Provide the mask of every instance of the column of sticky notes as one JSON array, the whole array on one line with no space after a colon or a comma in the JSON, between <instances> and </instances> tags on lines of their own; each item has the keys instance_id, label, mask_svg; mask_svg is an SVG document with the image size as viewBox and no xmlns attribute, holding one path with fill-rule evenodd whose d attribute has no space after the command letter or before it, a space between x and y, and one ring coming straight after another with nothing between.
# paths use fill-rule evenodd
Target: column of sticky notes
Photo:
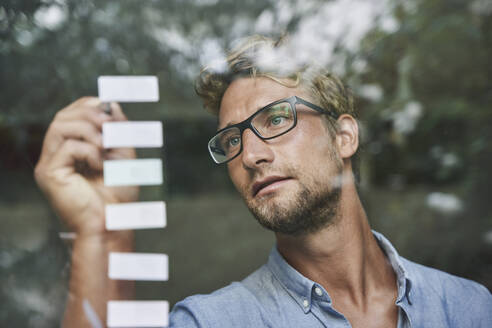
<instances>
[{"instance_id":1,"label":"column of sticky notes","mask_svg":"<svg viewBox=\"0 0 492 328\"><path fill-rule=\"evenodd\" d=\"M168 280L168 258L167 254L149 253L125 253L111 252L108 259L108 275L110 279L129 280L164 281ZM107 327L161 327L168 326L169 305L167 301L140 301L130 300L120 301L112 300L107 303ZM166 210L165 203L161 201L106 204L106 230L117 230L162 228L166 226ZM163 146L162 122L158 121L120 121L103 123L103 148L122 148L126 147L141 148L159 148ZM123 186L137 186L159 185L163 183L162 170L162 162L160 158L144 158L140 159L106 160L103 166L105 185L114 187ZM159 100L158 83L157 78L153 76L102 76L98 78L99 99L104 102L155 102Z\"/></svg>"}]
</instances>

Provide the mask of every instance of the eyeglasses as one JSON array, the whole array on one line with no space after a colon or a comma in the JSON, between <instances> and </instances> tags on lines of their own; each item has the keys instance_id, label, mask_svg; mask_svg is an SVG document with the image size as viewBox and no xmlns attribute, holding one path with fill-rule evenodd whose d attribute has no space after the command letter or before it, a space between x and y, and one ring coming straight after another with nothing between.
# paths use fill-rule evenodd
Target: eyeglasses
<instances>
[{"instance_id":1,"label":"eyeglasses","mask_svg":"<svg viewBox=\"0 0 492 328\"><path fill-rule=\"evenodd\" d=\"M329 115L335 119L339 116L332 110L326 110L318 106L296 96L287 98L276 101L260 109L245 120L239 123L225 127L217 132L210 140L208 144L209 153L214 161L218 164L227 163L239 155L242 150L242 135L245 129L250 129L258 137L263 140L269 140L280 136L292 130L297 125L297 119L296 104L302 104L320 113Z\"/></svg>"}]
</instances>

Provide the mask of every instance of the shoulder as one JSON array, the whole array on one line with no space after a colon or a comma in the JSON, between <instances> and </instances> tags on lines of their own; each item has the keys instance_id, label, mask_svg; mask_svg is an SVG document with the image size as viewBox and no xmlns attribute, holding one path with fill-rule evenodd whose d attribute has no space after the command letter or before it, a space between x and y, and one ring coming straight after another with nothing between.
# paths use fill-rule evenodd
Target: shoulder
<instances>
[{"instance_id":1,"label":"shoulder","mask_svg":"<svg viewBox=\"0 0 492 328\"><path fill-rule=\"evenodd\" d=\"M440 295L449 297L460 296L461 298L465 295L469 297L481 297L487 299L491 297L491 295L487 288L480 284L471 280L453 275L440 270L425 266L402 258L404 266L412 280L413 283L421 286L425 286Z\"/></svg>"},{"instance_id":2,"label":"shoulder","mask_svg":"<svg viewBox=\"0 0 492 328\"><path fill-rule=\"evenodd\" d=\"M436 309L436 305L439 304L442 311L450 321L485 322L492 324L492 295L486 287L474 281L456 276L436 269L424 266L402 258L403 263L412 282L411 294L413 294L414 302L428 308ZM470 325L470 327L475 327L475 325Z\"/></svg>"},{"instance_id":3,"label":"shoulder","mask_svg":"<svg viewBox=\"0 0 492 328\"><path fill-rule=\"evenodd\" d=\"M170 327L265 327L267 318L263 314L262 308L255 294L259 281L263 278L264 272L262 267L240 282L234 282L225 287L217 290L210 294L199 294L188 297L176 304L170 314Z\"/></svg>"}]
</instances>

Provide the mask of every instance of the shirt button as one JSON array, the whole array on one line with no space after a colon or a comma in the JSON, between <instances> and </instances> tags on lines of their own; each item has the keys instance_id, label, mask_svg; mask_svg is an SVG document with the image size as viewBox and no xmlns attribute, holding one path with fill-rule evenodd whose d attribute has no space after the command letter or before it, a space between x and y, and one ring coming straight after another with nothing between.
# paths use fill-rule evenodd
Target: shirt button
<instances>
[{"instance_id":1,"label":"shirt button","mask_svg":"<svg viewBox=\"0 0 492 328\"><path fill-rule=\"evenodd\" d=\"M322 296L323 294L322 290L318 287L315 288L315 292L318 296Z\"/></svg>"},{"instance_id":2,"label":"shirt button","mask_svg":"<svg viewBox=\"0 0 492 328\"><path fill-rule=\"evenodd\" d=\"M303 303L303 305L306 309L309 305L309 304L308 300L304 300Z\"/></svg>"}]
</instances>

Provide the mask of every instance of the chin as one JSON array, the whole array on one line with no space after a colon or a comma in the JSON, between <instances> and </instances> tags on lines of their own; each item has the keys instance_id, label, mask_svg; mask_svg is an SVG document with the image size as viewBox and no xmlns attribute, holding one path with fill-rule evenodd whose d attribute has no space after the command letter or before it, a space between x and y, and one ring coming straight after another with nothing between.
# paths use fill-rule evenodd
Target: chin
<instances>
[{"instance_id":1,"label":"chin","mask_svg":"<svg viewBox=\"0 0 492 328\"><path fill-rule=\"evenodd\" d=\"M254 207L263 211L261 212L266 212L271 211L276 212L280 210L286 212L290 212L289 206L294 207L296 202L297 196L296 198L297 193L292 191L284 191L276 190L276 191L260 196L253 197L248 203L248 207Z\"/></svg>"},{"instance_id":2,"label":"chin","mask_svg":"<svg viewBox=\"0 0 492 328\"><path fill-rule=\"evenodd\" d=\"M298 211L297 202L290 197L286 196L282 197L276 193L271 193L255 199L251 202L247 204L248 208L259 222L259 223L271 230L271 226L276 225L283 221L291 221Z\"/></svg>"},{"instance_id":3,"label":"chin","mask_svg":"<svg viewBox=\"0 0 492 328\"><path fill-rule=\"evenodd\" d=\"M277 193L277 192L253 199L246 203L249 209L260 224L264 227L275 232L293 236L297 236L315 232L333 223L338 211L341 190L338 187L332 190L328 189L324 189L308 188L304 187L299 190L286 192Z\"/></svg>"}]
</instances>

